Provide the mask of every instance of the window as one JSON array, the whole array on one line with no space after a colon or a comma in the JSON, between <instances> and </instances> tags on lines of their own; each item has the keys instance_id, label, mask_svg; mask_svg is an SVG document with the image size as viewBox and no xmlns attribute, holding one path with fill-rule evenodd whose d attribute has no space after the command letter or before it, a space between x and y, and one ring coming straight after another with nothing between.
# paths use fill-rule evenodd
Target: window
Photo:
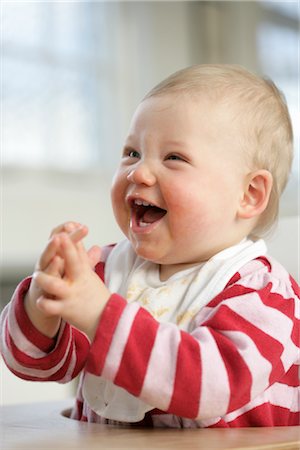
<instances>
[{"instance_id":1,"label":"window","mask_svg":"<svg viewBox=\"0 0 300 450\"><path fill-rule=\"evenodd\" d=\"M257 41L258 63L263 73L268 74L283 92L287 101L293 125L294 137L294 161L290 181L285 196L285 202L283 203L287 213L292 212L299 208L299 177L300 151L299 147L300 131L299 88L299 31L300 11L299 4L295 2L264 2L262 4L268 14L262 14L257 30Z\"/></svg>"},{"instance_id":2,"label":"window","mask_svg":"<svg viewBox=\"0 0 300 450\"><path fill-rule=\"evenodd\" d=\"M113 137L115 133L113 126L112 76L114 37L110 29L110 15L114 11L107 3L87 2L16 2L12 1L3 3L1 11L2 31L2 75L1 79L2 113L2 163L6 166L52 167L58 169L76 170L99 164L106 166L110 164L111 152L107 149L112 149L114 145Z\"/></svg>"}]
</instances>

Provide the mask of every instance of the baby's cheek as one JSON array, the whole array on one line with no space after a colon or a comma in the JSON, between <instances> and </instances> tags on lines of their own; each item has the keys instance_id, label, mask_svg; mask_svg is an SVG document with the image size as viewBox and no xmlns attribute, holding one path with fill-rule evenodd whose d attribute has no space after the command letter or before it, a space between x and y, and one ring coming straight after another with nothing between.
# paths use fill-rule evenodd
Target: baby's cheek
<instances>
[{"instance_id":1,"label":"baby's cheek","mask_svg":"<svg viewBox=\"0 0 300 450\"><path fill-rule=\"evenodd\" d=\"M184 206L184 207L177 202L177 203L172 210L173 211L172 216L174 219L174 223L177 228L180 228L183 233L186 234L190 233L191 234L196 233L203 232L209 229L211 225L211 221L212 217L207 210L199 205L193 205L193 204L188 207Z\"/></svg>"},{"instance_id":2,"label":"baby's cheek","mask_svg":"<svg viewBox=\"0 0 300 450\"><path fill-rule=\"evenodd\" d=\"M205 203L202 198L200 198L190 186L186 182L184 186L184 183L179 191L177 187L177 189L171 190L171 191L166 199L167 207L169 211L187 215L197 215L197 211L202 210Z\"/></svg>"},{"instance_id":3,"label":"baby's cheek","mask_svg":"<svg viewBox=\"0 0 300 450\"><path fill-rule=\"evenodd\" d=\"M124 197L122 194L121 188L120 190L116 184L115 184L111 190L111 201L114 214L116 220L121 229L124 231L124 227L126 227L129 221L129 213L128 208L126 208Z\"/></svg>"},{"instance_id":4,"label":"baby's cheek","mask_svg":"<svg viewBox=\"0 0 300 450\"><path fill-rule=\"evenodd\" d=\"M114 175L113 181L111 187L111 199L113 207L115 208L119 207L121 203L125 202L126 186L126 178L125 180L121 173Z\"/></svg>"}]
</instances>

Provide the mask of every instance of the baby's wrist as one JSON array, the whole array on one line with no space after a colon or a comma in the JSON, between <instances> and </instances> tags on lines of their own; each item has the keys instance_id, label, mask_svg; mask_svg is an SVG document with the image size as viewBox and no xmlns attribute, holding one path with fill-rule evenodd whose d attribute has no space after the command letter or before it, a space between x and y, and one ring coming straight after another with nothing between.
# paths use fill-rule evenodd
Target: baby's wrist
<instances>
[{"instance_id":1,"label":"baby's wrist","mask_svg":"<svg viewBox=\"0 0 300 450\"><path fill-rule=\"evenodd\" d=\"M93 342L97 331L100 319L100 318L105 307L105 304L104 306L101 310L96 313L93 319L93 321L89 321L89 326L84 330L83 330L89 339L91 344Z\"/></svg>"}]
</instances>

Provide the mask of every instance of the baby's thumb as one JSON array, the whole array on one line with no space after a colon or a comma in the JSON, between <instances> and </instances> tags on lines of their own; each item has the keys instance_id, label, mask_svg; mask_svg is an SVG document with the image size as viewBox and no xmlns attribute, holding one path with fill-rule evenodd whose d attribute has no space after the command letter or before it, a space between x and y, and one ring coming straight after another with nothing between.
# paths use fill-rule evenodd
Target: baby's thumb
<instances>
[{"instance_id":1,"label":"baby's thumb","mask_svg":"<svg viewBox=\"0 0 300 450\"><path fill-rule=\"evenodd\" d=\"M101 254L101 248L97 246L92 246L87 252L89 260L90 265L92 269L93 269L100 260Z\"/></svg>"}]
</instances>

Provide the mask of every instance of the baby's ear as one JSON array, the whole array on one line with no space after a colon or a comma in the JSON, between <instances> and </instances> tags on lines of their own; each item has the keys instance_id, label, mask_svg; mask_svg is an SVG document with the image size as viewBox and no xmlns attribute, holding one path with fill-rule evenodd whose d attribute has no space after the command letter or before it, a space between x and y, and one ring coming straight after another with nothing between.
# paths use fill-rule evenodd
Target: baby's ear
<instances>
[{"instance_id":1,"label":"baby's ear","mask_svg":"<svg viewBox=\"0 0 300 450\"><path fill-rule=\"evenodd\" d=\"M244 191L240 203L238 210L238 217L244 219L248 219L252 218L257 217L265 210L268 204L273 183L273 178L270 172L264 169L262 169L250 173L246 176Z\"/></svg>"}]
</instances>

